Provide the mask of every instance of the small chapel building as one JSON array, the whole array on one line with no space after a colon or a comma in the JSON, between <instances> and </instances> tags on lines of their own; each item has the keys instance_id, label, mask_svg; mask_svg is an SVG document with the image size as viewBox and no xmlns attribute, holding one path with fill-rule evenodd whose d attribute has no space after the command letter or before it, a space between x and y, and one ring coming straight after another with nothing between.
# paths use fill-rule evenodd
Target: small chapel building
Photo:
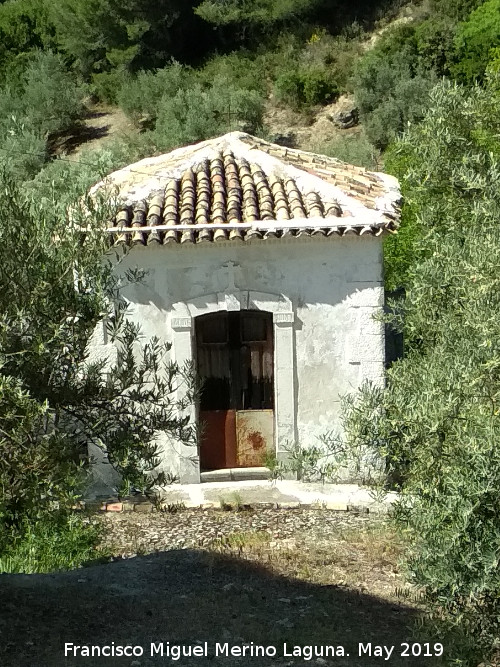
<instances>
[{"instance_id":1,"label":"small chapel building","mask_svg":"<svg viewBox=\"0 0 500 667\"><path fill-rule=\"evenodd\" d=\"M114 243L130 246L120 270L139 266L147 271L144 283L127 289L131 317L140 323L145 337L155 336L172 344L170 356L179 366L191 361L204 386L199 404L193 407L192 418L204 426L196 453L177 442L161 440L163 468L186 484L214 479L214 471L222 471L222 479L239 479L258 475L270 454L282 460L292 445L317 446L321 435L340 428L340 397L357 389L365 379L382 384L385 364L384 324L375 317L383 311L384 301L382 241L386 235L396 231L400 213L400 191L396 178L343 163L336 159L279 146L240 132L235 132L138 162L110 175L104 183L116 186L121 202L109 232ZM110 345L103 330L92 338L91 353L99 356Z\"/></svg>"}]
</instances>

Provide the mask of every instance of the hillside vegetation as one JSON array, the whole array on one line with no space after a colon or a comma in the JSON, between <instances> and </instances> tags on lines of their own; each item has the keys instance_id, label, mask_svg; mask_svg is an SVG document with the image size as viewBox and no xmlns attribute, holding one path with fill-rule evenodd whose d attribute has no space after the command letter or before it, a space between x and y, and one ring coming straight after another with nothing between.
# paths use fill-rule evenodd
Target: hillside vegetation
<instances>
[{"instance_id":1,"label":"hillside vegetation","mask_svg":"<svg viewBox=\"0 0 500 667\"><path fill-rule=\"evenodd\" d=\"M44 567L73 567L91 557L96 535L72 510L87 462L81 443L90 437L104 445L124 474L126 489L143 487L156 459L151 439L156 427L180 429L189 440L188 425L173 420L172 384L178 369L169 368L169 381L148 392L148 381L160 377L162 352L153 340L138 363L132 350L141 333L127 326L120 289L101 262L102 239L90 237L84 248L67 209L103 174L140 158L237 129L322 152L371 168L383 168L400 178L405 199L400 233L385 245L386 286L402 295L393 305L390 325L405 335L405 357L390 367L385 390L366 387L346 407L347 445L375 448L387 461L387 486L396 486L403 496L395 520L404 536L408 577L422 589L431 608L432 632L445 635L448 665L474 665L497 646L500 611L500 307L498 277L500 193L500 0L254 0L0 0L0 490L0 567L22 571L24 554L44 548ZM119 107L136 130L73 156L64 155L65 140L81 132L90 107ZM121 340L123 352L106 383L98 367L85 366L85 341L111 300L120 305L111 313L110 333ZM347 129L335 129L327 117L346 99L353 114ZM138 385L137 411L123 419L125 394Z\"/></svg>"}]
</instances>

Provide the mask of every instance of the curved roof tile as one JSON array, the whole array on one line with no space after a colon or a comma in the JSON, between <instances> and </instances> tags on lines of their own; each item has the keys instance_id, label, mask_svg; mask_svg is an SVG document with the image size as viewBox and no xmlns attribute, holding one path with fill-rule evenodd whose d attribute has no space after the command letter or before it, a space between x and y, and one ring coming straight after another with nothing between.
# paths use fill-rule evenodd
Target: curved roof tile
<instances>
[{"instance_id":1,"label":"curved roof tile","mask_svg":"<svg viewBox=\"0 0 500 667\"><path fill-rule=\"evenodd\" d=\"M396 178L346 164L333 158L281 147L243 133L231 133L222 137L173 151L167 155L147 159L114 173L105 181L94 187L94 191L110 182L117 187L123 200L109 229L114 242L143 245L202 242L310 235L379 234L397 229L400 214L401 196Z\"/></svg>"}]
</instances>

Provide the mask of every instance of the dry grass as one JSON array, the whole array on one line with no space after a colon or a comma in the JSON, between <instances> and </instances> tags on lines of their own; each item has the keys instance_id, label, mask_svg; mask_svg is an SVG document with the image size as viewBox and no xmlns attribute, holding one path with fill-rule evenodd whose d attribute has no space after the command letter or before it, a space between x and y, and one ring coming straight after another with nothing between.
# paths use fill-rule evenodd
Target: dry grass
<instances>
[{"instance_id":1,"label":"dry grass","mask_svg":"<svg viewBox=\"0 0 500 667\"><path fill-rule=\"evenodd\" d=\"M343 529L336 534L325 536L303 534L279 540L275 539L265 531L234 532L214 540L206 546L208 551L234 558L249 560L269 568L273 573L318 585L339 586L380 596L388 600L413 599L412 590L401 577L398 564L403 550L403 544L394 531L385 521L375 521Z\"/></svg>"}]
</instances>

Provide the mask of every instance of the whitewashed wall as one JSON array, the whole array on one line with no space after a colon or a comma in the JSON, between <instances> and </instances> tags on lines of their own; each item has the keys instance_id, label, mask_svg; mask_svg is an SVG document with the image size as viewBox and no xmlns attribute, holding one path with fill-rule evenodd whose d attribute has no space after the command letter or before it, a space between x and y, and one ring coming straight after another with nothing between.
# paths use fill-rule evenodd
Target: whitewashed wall
<instances>
[{"instance_id":1,"label":"whitewashed wall","mask_svg":"<svg viewBox=\"0 0 500 667\"><path fill-rule=\"evenodd\" d=\"M141 323L145 337L154 335L173 343L172 357L181 362L190 357L194 349L194 316L216 310L259 306L275 312L275 369L278 453L294 440L305 446L316 444L321 433L339 427L340 396L356 389L365 378L382 383L384 366L384 326L372 318L383 307L382 240L368 235L328 238L320 237L194 245L158 247L135 246L122 264L122 269L139 266L148 271L145 285L132 286L124 293L131 303L130 316ZM181 477L181 481L200 481L196 463L185 459L194 455L177 444L164 444L165 468ZM92 339L89 350L93 358L110 351L100 327Z\"/></svg>"}]
</instances>

